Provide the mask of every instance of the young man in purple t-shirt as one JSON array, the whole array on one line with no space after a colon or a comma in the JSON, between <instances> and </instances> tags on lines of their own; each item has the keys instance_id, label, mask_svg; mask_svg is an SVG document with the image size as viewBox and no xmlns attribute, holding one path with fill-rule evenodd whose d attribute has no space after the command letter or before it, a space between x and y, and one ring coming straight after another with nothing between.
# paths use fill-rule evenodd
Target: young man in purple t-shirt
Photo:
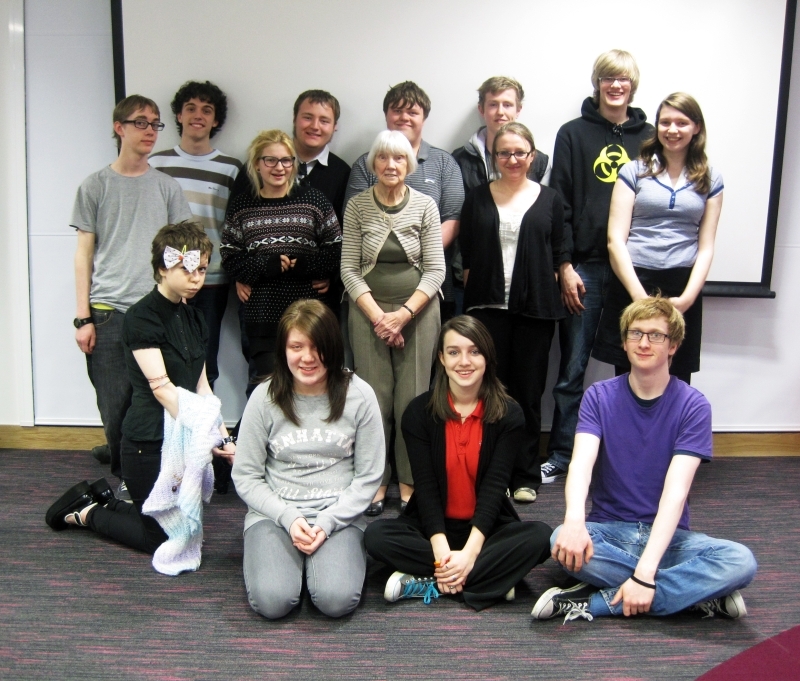
<instances>
[{"instance_id":1,"label":"young man in purple t-shirt","mask_svg":"<svg viewBox=\"0 0 800 681\"><path fill-rule=\"evenodd\" d=\"M565 492L567 507L564 523L551 536L551 556L581 582L570 589L551 588L541 596L531 612L535 619L548 619L563 615L566 620L603 616L647 614L661 616L692 608L711 616L716 614L735 619L747 614L740 590L752 580L758 565L747 547L689 530L688 496L697 467L712 458L711 409L702 393L669 374L669 364L685 335L684 319L668 299L652 297L629 304L620 321L622 342L631 364L631 373L592 385L583 397ZM592 480L592 511L585 517L585 503Z\"/></svg>"}]
</instances>

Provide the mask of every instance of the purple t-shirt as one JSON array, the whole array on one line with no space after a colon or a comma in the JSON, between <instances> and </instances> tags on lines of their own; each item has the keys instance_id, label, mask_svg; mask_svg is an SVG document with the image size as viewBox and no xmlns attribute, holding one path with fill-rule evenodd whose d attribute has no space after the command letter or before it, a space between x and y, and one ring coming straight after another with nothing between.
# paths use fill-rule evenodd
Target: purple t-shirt
<instances>
[{"instance_id":1,"label":"purple t-shirt","mask_svg":"<svg viewBox=\"0 0 800 681\"><path fill-rule=\"evenodd\" d=\"M698 391L677 378L672 377L663 395L650 406L642 406L636 400L628 382L628 373L616 378L592 384L582 399L576 432L593 434L601 439L600 447L592 478L592 509L588 517L589 522L625 521L652 524L657 513L666 475L674 454L690 454L708 462L712 455L711 407L706 398ZM689 530L689 511L687 502L677 527Z\"/></svg>"}]
</instances>

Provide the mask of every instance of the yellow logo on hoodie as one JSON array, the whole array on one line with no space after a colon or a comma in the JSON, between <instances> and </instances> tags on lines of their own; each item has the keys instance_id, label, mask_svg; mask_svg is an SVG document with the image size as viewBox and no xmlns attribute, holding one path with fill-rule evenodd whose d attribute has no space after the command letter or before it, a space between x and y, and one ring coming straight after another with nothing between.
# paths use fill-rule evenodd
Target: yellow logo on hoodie
<instances>
[{"instance_id":1,"label":"yellow logo on hoodie","mask_svg":"<svg viewBox=\"0 0 800 681\"><path fill-rule=\"evenodd\" d=\"M608 183L614 183L617 179L619 169L624 165L630 161L625 149L623 146L616 144L611 144L602 149L599 156L595 161L593 167L594 174L600 181Z\"/></svg>"}]
</instances>

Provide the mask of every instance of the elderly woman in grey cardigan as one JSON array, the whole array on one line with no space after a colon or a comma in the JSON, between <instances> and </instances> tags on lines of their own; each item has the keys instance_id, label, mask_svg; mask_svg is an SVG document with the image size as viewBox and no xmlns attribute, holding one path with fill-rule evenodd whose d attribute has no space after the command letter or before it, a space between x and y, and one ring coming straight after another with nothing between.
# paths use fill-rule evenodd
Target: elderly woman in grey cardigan
<instances>
[{"instance_id":1,"label":"elderly woman in grey cardigan","mask_svg":"<svg viewBox=\"0 0 800 681\"><path fill-rule=\"evenodd\" d=\"M330 309L316 299L293 302L284 314L278 328L275 369L272 375L255 389L248 402L240 425L238 450L232 473L237 492L248 506L244 536L244 576L250 606L265 618L276 619L288 614L301 600L303 573L312 603L327 616L339 617L350 613L359 604L366 568L363 514L379 485L385 457L379 409L371 387L343 367L344 349L338 322Z\"/></svg>"},{"instance_id":2,"label":"elderly woman in grey cardigan","mask_svg":"<svg viewBox=\"0 0 800 681\"><path fill-rule=\"evenodd\" d=\"M413 492L413 479L399 422L409 401L428 389L435 346L440 326L438 294L445 275L445 266L439 213L434 200L405 185L405 177L416 170L417 161L409 142L399 131L384 131L378 135L368 155L367 166L378 178L377 184L349 200L344 213L341 277L352 302L349 329L356 373L374 388L380 406L388 452L393 423L397 423L394 446L402 509ZM366 513L373 516L382 513L391 470L387 462L381 485Z\"/></svg>"}]
</instances>

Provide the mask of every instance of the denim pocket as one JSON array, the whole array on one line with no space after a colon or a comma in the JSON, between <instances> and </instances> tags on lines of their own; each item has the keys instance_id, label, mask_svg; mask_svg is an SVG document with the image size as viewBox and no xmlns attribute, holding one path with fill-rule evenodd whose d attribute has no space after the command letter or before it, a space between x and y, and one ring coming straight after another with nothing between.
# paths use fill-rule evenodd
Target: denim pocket
<instances>
[{"instance_id":1,"label":"denim pocket","mask_svg":"<svg viewBox=\"0 0 800 681\"><path fill-rule=\"evenodd\" d=\"M110 321L116 311L117 310L104 310L93 308L92 307L91 312L93 323L96 327L104 325Z\"/></svg>"}]
</instances>

